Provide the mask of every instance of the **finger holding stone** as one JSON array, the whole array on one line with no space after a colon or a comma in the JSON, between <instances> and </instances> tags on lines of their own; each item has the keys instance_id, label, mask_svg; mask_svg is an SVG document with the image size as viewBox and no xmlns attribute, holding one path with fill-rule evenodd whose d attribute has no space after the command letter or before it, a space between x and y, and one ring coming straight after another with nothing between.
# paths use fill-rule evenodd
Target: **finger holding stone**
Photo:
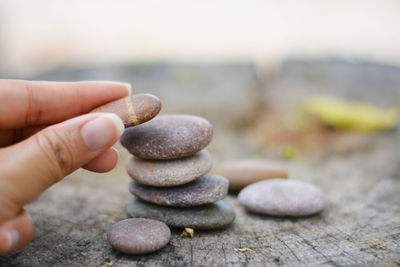
<instances>
[{"instance_id":1,"label":"finger holding stone","mask_svg":"<svg viewBox=\"0 0 400 267\"><path fill-rule=\"evenodd\" d=\"M24 205L32 201L46 189L80 167L84 166L103 153L117 142L124 128L123 124L120 118L114 114L86 114L47 128L35 135L15 145L0 150L0 168L2 171L2 176L0 182L0 221L5 221L15 216Z\"/></svg>"},{"instance_id":2,"label":"finger holding stone","mask_svg":"<svg viewBox=\"0 0 400 267\"><path fill-rule=\"evenodd\" d=\"M114 100L126 97L130 94L130 84L111 82L45 82L33 81L11 80L4 80L0 79L0 130L21 128L34 125L47 125L61 122L76 116L84 114L99 106Z\"/></svg>"}]
</instances>

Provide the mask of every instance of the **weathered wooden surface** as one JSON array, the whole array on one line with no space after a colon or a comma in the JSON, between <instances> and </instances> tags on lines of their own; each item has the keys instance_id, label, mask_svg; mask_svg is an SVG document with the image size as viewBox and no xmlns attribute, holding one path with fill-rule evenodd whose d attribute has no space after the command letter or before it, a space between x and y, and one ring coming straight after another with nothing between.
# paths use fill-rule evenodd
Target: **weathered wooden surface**
<instances>
[{"instance_id":1,"label":"weathered wooden surface","mask_svg":"<svg viewBox=\"0 0 400 267\"><path fill-rule=\"evenodd\" d=\"M125 202L131 197L126 187L130 179L123 168L128 154L122 148L120 163L114 171L106 174L94 174L80 170L51 188L36 201L27 207L36 223L35 238L24 250L16 254L0 258L0 266L100 266L106 262L112 262L114 266L260 266L281 265L298 266L307 265L348 266L371 265L400 266L400 151L399 138L395 131L372 136L361 136L350 134L337 134L336 140L322 146L320 152L288 163L292 178L315 183L328 195L329 203L325 211L313 217L297 219L269 217L246 213L238 204L234 195L230 195L226 200L235 207L237 218L233 226L221 231L196 231L193 239L179 237L180 231L173 231L172 240L166 248L154 254L143 256L128 256L115 252L106 241L105 233L112 224L127 217L124 210ZM233 132L232 128L217 128L216 135L210 146L210 151L217 162L227 158L253 155L259 157L277 158L271 151L259 151L256 141L251 139L246 131ZM398 90L389 91L383 95L371 90L381 102L389 103L400 88L398 84L394 84ZM271 89L287 84L293 76L280 74ZM274 93L267 93L271 99L283 99L284 91ZM251 248L249 252L239 252L238 248ZM297 88L293 87L286 92L297 92ZM361 96L362 89L359 85L356 89ZM291 94L286 94L289 102ZM296 78L289 83L295 84Z\"/></svg>"}]
</instances>

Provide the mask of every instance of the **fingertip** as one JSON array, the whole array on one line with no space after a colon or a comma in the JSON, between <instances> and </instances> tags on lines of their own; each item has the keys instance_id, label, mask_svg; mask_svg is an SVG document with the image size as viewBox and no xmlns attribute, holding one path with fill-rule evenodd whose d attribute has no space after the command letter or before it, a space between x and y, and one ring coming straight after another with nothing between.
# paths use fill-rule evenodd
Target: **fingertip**
<instances>
[{"instance_id":1,"label":"fingertip","mask_svg":"<svg viewBox=\"0 0 400 267\"><path fill-rule=\"evenodd\" d=\"M119 139L123 132L125 128L123 123L121 119L116 115L112 113L102 113L102 114L87 122L81 129L81 135L87 147L92 151L104 150L108 147L112 146Z\"/></svg>"},{"instance_id":2,"label":"fingertip","mask_svg":"<svg viewBox=\"0 0 400 267\"><path fill-rule=\"evenodd\" d=\"M5 255L3 254L8 254L16 251L22 248L32 240L34 232L34 224L29 214L24 210L18 215L18 216L7 221L0 226L0 254Z\"/></svg>"},{"instance_id":3,"label":"fingertip","mask_svg":"<svg viewBox=\"0 0 400 267\"><path fill-rule=\"evenodd\" d=\"M124 123L120 117L113 113L107 113L103 116L105 116L111 119L113 122L117 131L118 139L122 134L125 129Z\"/></svg>"},{"instance_id":4,"label":"fingertip","mask_svg":"<svg viewBox=\"0 0 400 267\"><path fill-rule=\"evenodd\" d=\"M0 232L0 255L3 255L8 253L12 248L14 243L16 244L19 238L19 234L16 230L12 230L10 231L6 231ZM16 234L17 236L17 240L13 241L14 238L15 239Z\"/></svg>"},{"instance_id":5,"label":"fingertip","mask_svg":"<svg viewBox=\"0 0 400 267\"><path fill-rule=\"evenodd\" d=\"M116 165L118 161L119 155L119 151L112 147L101 154L84 166L83 168L94 172L103 173L111 171Z\"/></svg>"},{"instance_id":6,"label":"fingertip","mask_svg":"<svg viewBox=\"0 0 400 267\"><path fill-rule=\"evenodd\" d=\"M94 81L97 83L102 83L107 85L111 85L115 86L115 85L119 87L123 87L126 91L127 92L126 96L130 96L132 93L132 87L130 83L114 81Z\"/></svg>"},{"instance_id":7,"label":"fingertip","mask_svg":"<svg viewBox=\"0 0 400 267\"><path fill-rule=\"evenodd\" d=\"M116 148L112 147L111 148L111 149L115 154L118 160L120 154L118 150Z\"/></svg>"},{"instance_id":8,"label":"fingertip","mask_svg":"<svg viewBox=\"0 0 400 267\"><path fill-rule=\"evenodd\" d=\"M130 96L132 95L132 87L130 83L122 83L127 89L129 97Z\"/></svg>"}]
</instances>

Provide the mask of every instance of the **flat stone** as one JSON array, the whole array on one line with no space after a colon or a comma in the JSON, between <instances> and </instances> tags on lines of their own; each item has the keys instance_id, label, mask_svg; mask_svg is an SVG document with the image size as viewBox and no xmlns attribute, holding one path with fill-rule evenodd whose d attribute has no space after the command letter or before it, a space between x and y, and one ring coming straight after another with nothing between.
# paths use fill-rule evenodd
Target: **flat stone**
<instances>
[{"instance_id":1,"label":"flat stone","mask_svg":"<svg viewBox=\"0 0 400 267\"><path fill-rule=\"evenodd\" d=\"M206 147L210 142L212 138L213 132L211 124L206 120L200 117L189 115L164 115L159 116L148 122L125 130L120 140L122 145L132 154L141 159L149 159L164 160L180 158L190 156Z\"/></svg>"},{"instance_id":2,"label":"flat stone","mask_svg":"<svg viewBox=\"0 0 400 267\"><path fill-rule=\"evenodd\" d=\"M246 187L239 193L238 197L239 203L243 205L247 210L252 212L269 215L284 216L308 216L322 211L325 206L326 202L325 196L321 190L315 186L311 184L299 181L282 179L270 179L252 184Z\"/></svg>"},{"instance_id":3,"label":"flat stone","mask_svg":"<svg viewBox=\"0 0 400 267\"><path fill-rule=\"evenodd\" d=\"M163 187L177 186L188 183L201 176L209 172L213 164L211 156L206 150L198 152L192 156L178 159L161 161L159 160L143 160L136 157L131 157L127 164L127 171L132 179L141 184L152 186Z\"/></svg>"},{"instance_id":4,"label":"flat stone","mask_svg":"<svg viewBox=\"0 0 400 267\"><path fill-rule=\"evenodd\" d=\"M228 180L226 178L215 175L207 174L195 180L184 185L173 187L167 187L161 188L142 185L132 180L129 185L129 191L134 195L142 200L153 203L158 205L174 207L192 207L212 203L222 199L227 195L229 184Z\"/></svg>"},{"instance_id":5,"label":"flat stone","mask_svg":"<svg viewBox=\"0 0 400 267\"><path fill-rule=\"evenodd\" d=\"M218 202L202 206L187 208L175 208L159 206L146 202L144 202L135 197L128 201L126 206L126 210L129 216L134 217L150 218L162 221L172 228L178 228L183 229L187 227L200 230L209 230L223 228L231 224L236 217L234 209L230 205L223 201L218 201Z\"/></svg>"},{"instance_id":6,"label":"flat stone","mask_svg":"<svg viewBox=\"0 0 400 267\"><path fill-rule=\"evenodd\" d=\"M288 178L288 171L280 163L263 160L244 159L242 160L233 161L225 162L216 168L211 172L227 178L230 181L229 188L230 191L239 191L244 187L248 185L262 180L274 178Z\"/></svg>"},{"instance_id":7,"label":"flat stone","mask_svg":"<svg viewBox=\"0 0 400 267\"><path fill-rule=\"evenodd\" d=\"M108 103L102 106L98 107L90 112L101 112L114 113L120 117L126 127L134 126L148 121L157 115L161 109L161 101L156 96L148 94L139 94L116 100Z\"/></svg>"},{"instance_id":8,"label":"flat stone","mask_svg":"<svg viewBox=\"0 0 400 267\"><path fill-rule=\"evenodd\" d=\"M167 225L162 222L151 219L135 218L137 219L126 219L115 224L111 227L107 234L107 238L112 247L121 252L129 254L147 254L159 250L167 245L171 237L171 232Z\"/></svg>"}]
</instances>

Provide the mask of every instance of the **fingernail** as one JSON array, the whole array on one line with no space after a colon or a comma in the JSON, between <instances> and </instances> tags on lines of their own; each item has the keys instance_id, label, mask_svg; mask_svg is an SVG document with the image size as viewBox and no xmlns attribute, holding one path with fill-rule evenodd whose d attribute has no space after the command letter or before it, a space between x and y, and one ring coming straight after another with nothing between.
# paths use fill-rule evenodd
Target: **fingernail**
<instances>
[{"instance_id":1,"label":"fingernail","mask_svg":"<svg viewBox=\"0 0 400 267\"><path fill-rule=\"evenodd\" d=\"M19 239L19 232L16 230L12 230L6 233L6 234L8 241L8 247L7 251L9 251L13 249L18 243Z\"/></svg>"},{"instance_id":2,"label":"fingernail","mask_svg":"<svg viewBox=\"0 0 400 267\"><path fill-rule=\"evenodd\" d=\"M113 150L117 153L118 159L120 154L119 152L115 147L112 147L112 151Z\"/></svg>"},{"instance_id":3,"label":"fingernail","mask_svg":"<svg viewBox=\"0 0 400 267\"><path fill-rule=\"evenodd\" d=\"M124 126L122 121L116 114L108 113L88 122L82 127L81 131L81 135L85 143L90 150L95 151L113 145L119 138L122 134L124 130Z\"/></svg>"},{"instance_id":4,"label":"fingernail","mask_svg":"<svg viewBox=\"0 0 400 267\"><path fill-rule=\"evenodd\" d=\"M132 95L132 87L130 83L115 81L95 81L97 82L106 83L116 85L114 84L124 85L128 93L128 95Z\"/></svg>"},{"instance_id":5,"label":"fingernail","mask_svg":"<svg viewBox=\"0 0 400 267\"><path fill-rule=\"evenodd\" d=\"M112 151L113 150L116 152L117 156L117 161L120 157L120 154L118 150L114 147L112 147Z\"/></svg>"},{"instance_id":6,"label":"fingernail","mask_svg":"<svg viewBox=\"0 0 400 267\"><path fill-rule=\"evenodd\" d=\"M127 88L129 95L132 95L132 87L130 83L123 83Z\"/></svg>"}]
</instances>

